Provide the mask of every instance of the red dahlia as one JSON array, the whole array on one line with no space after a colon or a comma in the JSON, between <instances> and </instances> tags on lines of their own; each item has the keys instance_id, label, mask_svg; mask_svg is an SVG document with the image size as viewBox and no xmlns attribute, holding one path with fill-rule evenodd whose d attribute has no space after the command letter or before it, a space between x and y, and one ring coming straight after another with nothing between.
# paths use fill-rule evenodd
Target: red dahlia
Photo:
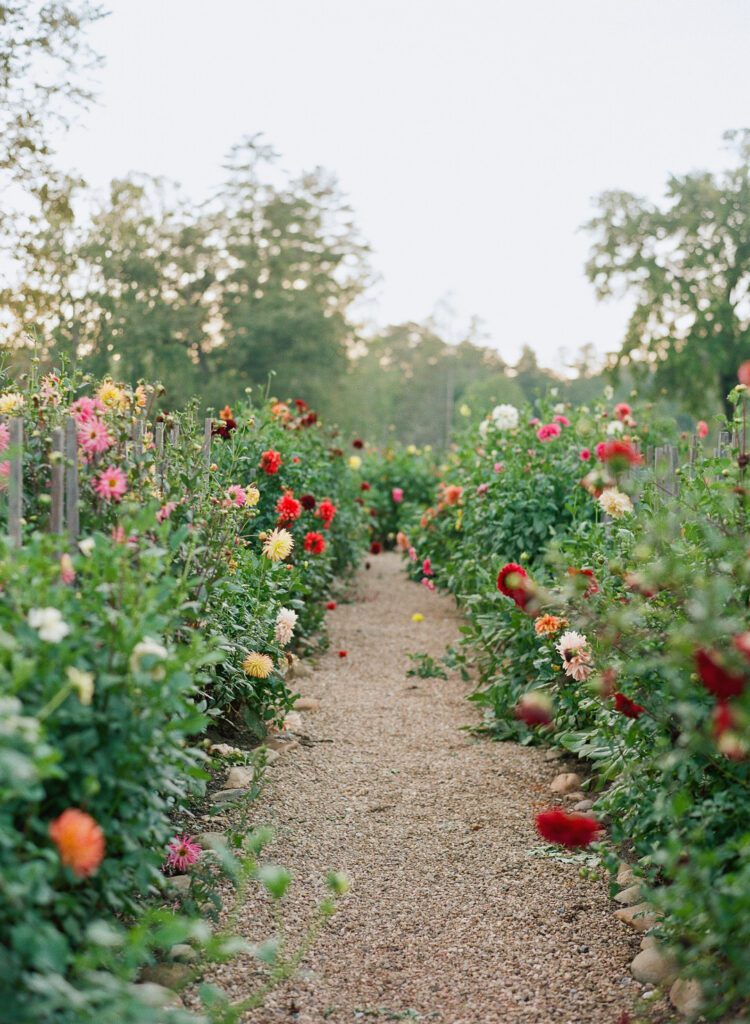
<instances>
[{"instance_id":1,"label":"red dahlia","mask_svg":"<svg viewBox=\"0 0 750 1024\"><path fill-rule=\"evenodd\" d=\"M529 588L528 575L522 566L515 563L507 563L500 571L497 578L497 589L503 594L511 598L519 608L525 609L531 598L531 594Z\"/></svg>"},{"instance_id":2,"label":"red dahlia","mask_svg":"<svg viewBox=\"0 0 750 1024\"><path fill-rule=\"evenodd\" d=\"M646 711L645 707L638 704L619 692L614 693L615 706L615 710L628 718L637 719Z\"/></svg>"},{"instance_id":3,"label":"red dahlia","mask_svg":"<svg viewBox=\"0 0 750 1024\"><path fill-rule=\"evenodd\" d=\"M638 465L643 461L643 457L629 441L614 440L607 442L602 442L596 446L596 455L599 460L608 464L615 470L625 469L630 465Z\"/></svg>"},{"instance_id":4,"label":"red dahlia","mask_svg":"<svg viewBox=\"0 0 750 1024\"><path fill-rule=\"evenodd\" d=\"M279 470L283 462L281 454L277 451L270 449L262 453L260 461L260 468L264 470L267 474L272 475L276 474Z\"/></svg>"},{"instance_id":5,"label":"red dahlia","mask_svg":"<svg viewBox=\"0 0 750 1024\"><path fill-rule=\"evenodd\" d=\"M743 675L730 672L720 663L716 652L700 649L695 652L695 664L702 683L706 689L720 699L724 700L742 694L746 685L746 680Z\"/></svg>"},{"instance_id":6,"label":"red dahlia","mask_svg":"<svg viewBox=\"0 0 750 1024\"><path fill-rule=\"evenodd\" d=\"M364 443L361 439L357 438L352 441L352 446L356 449L364 449Z\"/></svg>"},{"instance_id":7,"label":"red dahlia","mask_svg":"<svg viewBox=\"0 0 750 1024\"><path fill-rule=\"evenodd\" d=\"M316 504L316 500L314 495L308 493L303 495L299 499L302 505L305 510L310 511L314 509Z\"/></svg>"},{"instance_id":8,"label":"red dahlia","mask_svg":"<svg viewBox=\"0 0 750 1024\"><path fill-rule=\"evenodd\" d=\"M570 848L574 848L587 846L595 840L601 830L601 824L595 819L588 816L576 814L569 814L560 809L555 808L538 814L536 818L536 826L539 833L546 841Z\"/></svg>"},{"instance_id":9,"label":"red dahlia","mask_svg":"<svg viewBox=\"0 0 750 1024\"><path fill-rule=\"evenodd\" d=\"M279 517L278 521L279 525L290 524L299 518L302 512L302 504L299 500L295 499L291 491L287 491L278 500L275 507Z\"/></svg>"},{"instance_id":10,"label":"red dahlia","mask_svg":"<svg viewBox=\"0 0 750 1024\"><path fill-rule=\"evenodd\" d=\"M328 529L336 514L337 510L334 504L327 498L319 503L316 513L316 517L320 518L325 529Z\"/></svg>"},{"instance_id":11,"label":"red dahlia","mask_svg":"<svg viewBox=\"0 0 750 1024\"><path fill-rule=\"evenodd\" d=\"M360 485L360 486L361 491L368 491L371 489L371 485L367 482L366 481L362 481Z\"/></svg>"},{"instance_id":12,"label":"red dahlia","mask_svg":"<svg viewBox=\"0 0 750 1024\"><path fill-rule=\"evenodd\" d=\"M303 542L303 546L306 551L312 554L321 554L325 549L326 543L324 537L319 533L311 531L305 535Z\"/></svg>"},{"instance_id":13,"label":"red dahlia","mask_svg":"<svg viewBox=\"0 0 750 1024\"><path fill-rule=\"evenodd\" d=\"M588 578L589 582L583 593L583 597L589 597L598 592L598 585L593 570L586 568L580 569L569 567L567 571L569 576L583 576Z\"/></svg>"},{"instance_id":14,"label":"red dahlia","mask_svg":"<svg viewBox=\"0 0 750 1024\"><path fill-rule=\"evenodd\" d=\"M382 550L382 546L380 542L376 541L373 541L370 546L370 553L374 555L380 554Z\"/></svg>"}]
</instances>

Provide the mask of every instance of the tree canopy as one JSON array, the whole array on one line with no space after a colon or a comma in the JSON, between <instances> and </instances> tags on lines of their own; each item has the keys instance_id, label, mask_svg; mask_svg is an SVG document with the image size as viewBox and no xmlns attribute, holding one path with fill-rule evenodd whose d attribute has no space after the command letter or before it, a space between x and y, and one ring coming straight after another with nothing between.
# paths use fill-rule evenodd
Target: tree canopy
<instances>
[{"instance_id":1,"label":"tree canopy","mask_svg":"<svg viewBox=\"0 0 750 1024\"><path fill-rule=\"evenodd\" d=\"M658 205L625 191L607 191L597 199L598 214L585 226L595 237L586 271L600 299L621 294L631 295L636 303L621 350L612 361L615 369L628 366L636 377L645 378L702 411L707 392L722 400L737 382L737 368L750 354L750 132L734 132L725 136L734 144L737 163L721 175L702 171L668 178L665 203Z\"/></svg>"}]
</instances>

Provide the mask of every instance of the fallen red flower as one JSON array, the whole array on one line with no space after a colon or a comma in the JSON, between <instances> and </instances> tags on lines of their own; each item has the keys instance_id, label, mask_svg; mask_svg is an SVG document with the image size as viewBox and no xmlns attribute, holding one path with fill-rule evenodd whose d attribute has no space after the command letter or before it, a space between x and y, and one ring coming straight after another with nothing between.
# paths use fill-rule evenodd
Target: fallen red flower
<instances>
[{"instance_id":1,"label":"fallen red flower","mask_svg":"<svg viewBox=\"0 0 750 1024\"><path fill-rule=\"evenodd\" d=\"M596 839L602 828L597 820L589 816L574 814L569 814L562 810L556 808L537 814L536 819L536 826L540 836L549 842L572 848L588 846Z\"/></svg>"},{"instance_id":2,"label":"fallen red flower","mask_svg":"<svg viewBox=\"0 0 750 1024\"><path fill-rule=\"evenodd\" d=\"M346 650L340 650L337 652L339 658L343 658L347 657L348 653Z\"/></svg>"},{"instance_id":3,"label":"fallen red flower","mask_svg":"<svg viewBox=\"0 0 750 1024\"><path fill-rule=\"evenodd\" d=\"M380 554L382 550L382 546L380 542L376 541L373 541L370 546L370 553L374 555Z\"/></svg>"},{"instance_id":4,"label":"fallen red flower","mask_svg":"<svg viewBox=\"0 0 750 1024\"><path fill-rule=\"evenodd\" d=\"M338 604L334 601L327 601L326 606L327 610L335 610Z\"/></svg>"}]
</instances>

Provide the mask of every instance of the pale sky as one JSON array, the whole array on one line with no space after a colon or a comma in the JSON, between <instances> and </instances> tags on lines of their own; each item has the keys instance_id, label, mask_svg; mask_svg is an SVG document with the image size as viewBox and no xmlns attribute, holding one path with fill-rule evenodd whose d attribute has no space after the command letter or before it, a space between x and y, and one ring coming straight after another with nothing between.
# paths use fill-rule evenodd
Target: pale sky
<instances>
[{"instance_id":1,"label":"pale sky","mask_svg":"<svg viewBox=\"0 0 750 1024\"><path fill-rule=\"evenodd\" d=\"M105 56L98 107L62 141L61 162L79 169L95 187L132 170L177 179L192 198L203 199L220 180L223 155L242 136L262 131L292 172L321 165L335 172L374 251L371 261L380 279L363 314L381 324L425 318L447 300L456 315L455 332L475 314L484 322L490 342L510 362L528 342L546 366L559 366L558 352L591 341L602 353L618 347L629 311L627 303L598 304L582 270L589 243L577 227L591 214L590 197L607 188L623 188L659 199L668 173L726 166L721 132L750 125L750 0L103 0L112 14L92 32L93 43Z\"/></svg>"}]
</instances>

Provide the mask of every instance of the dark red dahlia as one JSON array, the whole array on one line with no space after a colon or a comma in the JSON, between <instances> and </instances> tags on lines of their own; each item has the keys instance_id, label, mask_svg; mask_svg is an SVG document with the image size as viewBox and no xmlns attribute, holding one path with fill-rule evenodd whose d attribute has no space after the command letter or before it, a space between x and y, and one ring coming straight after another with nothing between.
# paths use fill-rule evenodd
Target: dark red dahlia
<instances>
[{"instance_id":1,"label":"dark red dahlia","mask_svg":"<svg viewBox=\"0 0 750 1024\"><path fill-rule=\"evenodd\" d=\"M293 401L298 411L301 412L306 411L309 407L307 402L299 398L298 398Z\"/></svg>"},{"instance_id":2,"label":"dark red dahlia","mask_svg":"<svg viewBox=\"0 0 750 1024\"><path fill-rule=\"evenodd\" d=\"M511 598L519 608L525 609L531 598L529 587L528 575L523 567L515 563L507 563L500 571L497 578L497 589L503 594Z\"/></svg>"},{"instance_id":3,"label":"dark red dahlia","mask_svg":"<svg viewBox=\"0 0 750 1024\"><path fill-rule=\"evenodd\" d=\"M382 544L377 541L373 541L370 546L370 554L376 555L380 554L382 550Z\"/></svg>"},{"instance_id":4,"label":"dark red dahlia","mask_svg":"<svg viewBox=\"0 0 750 1024\"><path fill-rule=\"evenodd\" d=\"M588 816L576 814L569 814L560 809L555 808L538 814L536 818L536 826L540 836L549 842L572 848L589 846L597 837L601 830L601 824L595 819Z\"/></svg>"},{"instance_id":5,"label":"dark red dahlia","mask_svg":"<svg viewBox=\"0 0 750 1024\"><path fill-rule=\"evenodd\" d=\"M715 651L700 649L695 652L695 663L701 681L706 689L721 700L727 699L742 694L746 685L746 679L744 675L728 671L720 662Z\"/></svg>"},{"instance_id":6,"label":"dark red dahlia","mask_svg":"<svg viewBox=\"0 0 750 1024\"><path fill-rule=\"evenodd\" d=\"M546 725L553 721L553 704L547 695L536 692L532 692L522 695L519 699L514 709L514 714L516 718L522 721L529 726Z\"/></svg>"},{"instance_id":7,"label":"dark red dahlia","mask_svg":"<svg viewBox=\"0 0 750 1024\"><path fill-rule=\"evenodd\" d=\"M614 693L615 709L616 711L631 719L637 719L646 711L645 707L638 704L619 692Z\"/></svg>"},{"instance_id":8,"label":"dark red dahlia","mask_svg":"<svg viewBox=\"0 0 750 1024\"><path fill-rule=\"evenodd\" d=\"M310 530L305 536L303 542L303 546L306 551L312 554L322 554L326 546L325 538L319 533Z\"/></svg>"},{"instance_id":9,"label":"dark red dahlia","mask_svg":"<svg viewBox=\"0 0 750 1024\"><path fill-rule=\"evenodd\" d=\"M308 493L303 495L299 499L302 505L305 510L310 511L314 509L316 504L316 500L314 495Z\"/></svg>"},{"instance_id":10,"label":"dark red dahlia","mask_svg":"<svg viewBox=\"0 0 750 1024\"><path fill-rule=\"evenodd\" d=\"M362 491L368 491L371 489L371 485L367 482L366 481L362 481L360 485L361 492Z\"/></svg>"},{"instance_id":11,"label":"dark red dahlia","mask_svg":"<svg viewBox=\"0 0 750 1024\"><path fill-rule=\"evenodd\" d=\"M352 441L352 446L356 449L364 449L364 443L361 439L357 438Z\"/></svg>"}]
</instances>

